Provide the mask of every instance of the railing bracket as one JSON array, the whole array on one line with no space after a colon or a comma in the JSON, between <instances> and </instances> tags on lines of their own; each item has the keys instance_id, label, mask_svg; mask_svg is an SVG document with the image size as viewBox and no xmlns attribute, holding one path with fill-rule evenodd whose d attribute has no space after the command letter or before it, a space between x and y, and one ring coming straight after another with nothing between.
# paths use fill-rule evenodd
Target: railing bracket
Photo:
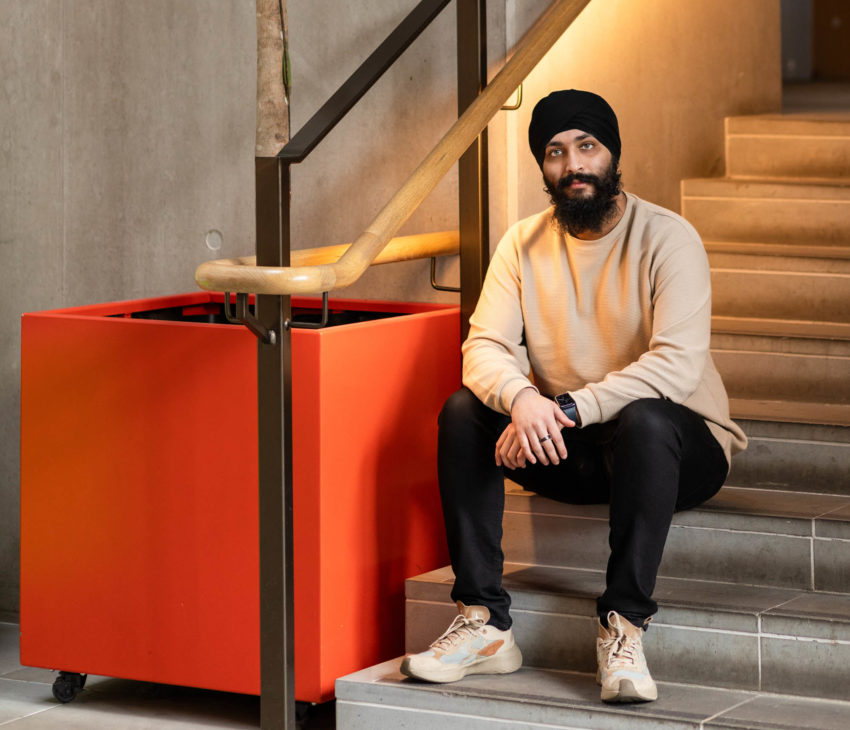
<instances>
[{"instance_id":1,"label":"railing bracket","mask_svg":"<svg viewBox=\"0 0 850 730\"><path fill-rule=\"evenodd\" d=\"M436 280L436 257L431 257L430 262L430 283L433 289L440 291L452 292L457 293L461 291L460 287L447 286L438 284Z\"/></svg>"},{"instance_id":2,"label":"railing bracket","mask_svg":"<svg viewBox=\"0 0 850 730\"><path fill-rule=\"evenodd\" d=\"M510 105L505 105L501 107L501 111L510 111L517 110L521 107L522 103L523 95L523 85L521 82L517 89L516 94L516 100L514 104Z\"/></svg>"},{"instance_id":3,"label":"railing bracket","mask_svg":"<svg viewBox=\"0 0 850 730\"><path fill-rule=\"evenodd\" d=\"M249 301L249 294L245 293L237 293L235 312L231 313L230 304L231 292L225 292L223 305L225 317L227 321L235 324L241 324L245 326L261 340L265 344L274 345L277 341L277 333L273 330L267 328L261 324L250 310Z\"/></svg>"},{"instance_id":4,"label":"railing bracket","mask_svg":"<svg viewBox=\"0 0 850 730\"><path fill-rule=\"evenodd\" d=\"M321 329L328 325L329 317L328 292L322 292L322 309L321 320L318 322L301 322L297 323L291 320L287 320L283 325L288 329Z\"/></svg>"}]
</instances>

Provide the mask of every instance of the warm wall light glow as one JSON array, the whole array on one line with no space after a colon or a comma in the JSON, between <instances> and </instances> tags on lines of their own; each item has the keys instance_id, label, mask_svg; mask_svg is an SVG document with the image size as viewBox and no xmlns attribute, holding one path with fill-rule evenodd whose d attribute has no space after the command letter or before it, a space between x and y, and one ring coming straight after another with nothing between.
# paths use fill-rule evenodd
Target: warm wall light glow
<instances>
[{"instance_id":1,"label":"warm wall light glow","mask_svg":"<svg viewBox=\"0 0 850 730\"><path fill-rule=\"evenodd\" d=\"M774 0L753 0L743 3L726 0L593 0L524 82L524 101L519 110L507 113L508 210L511 221L537 212L547 204L538 169L528 150L527 129L533 107L540 98L555 89L578 88L594 91L606 98L618 114L623 144L621 163L626 189L671 209L680 210L679 185L682 178L714 175L723 173L723 118L732 115L779 111L781 104L781 72L779 6ZM516 34L521 34L539 11L515 2ZM733 10L735 23L729 22Z\"/></svg>"}]
</instances>

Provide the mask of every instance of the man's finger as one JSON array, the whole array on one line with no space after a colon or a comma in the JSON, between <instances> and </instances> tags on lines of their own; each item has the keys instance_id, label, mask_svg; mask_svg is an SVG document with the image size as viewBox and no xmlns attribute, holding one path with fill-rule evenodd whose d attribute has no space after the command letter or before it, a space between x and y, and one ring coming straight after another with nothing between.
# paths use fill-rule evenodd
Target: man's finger
<instances>
[{"instance_id":1,"label":"man's finger","mask_svg":"<svg viewBox=\"0 0 850 730\"><path fill-rule=\"evenodd\" d=\"M564 427L572 427L576 426L575 422L568 418L564 412L556 405L554 406L553 413L556 420Z\"/></svg>"},{"instance_id":2,"label":"man's finger","mask_svg":"<svg viewBox=\"0 0 850 730\"><path fill-rule=\"evenodd\" d=\"M551 444L562 460L567 458L567 451L560 428L559 429L557 423L550 431L552 438Z\"/></svg>"},{"instance_id":3,"label":"man's finger","mask_svg":"<svg viewBox=\"0 0 850 730\"><path fill-rule=\"evenodd\" d=\"M537 460L537 456L534 452L528 436L524 433L518 433L520 448L517 457L518 459L520 454L524 455L525 459L529 461L533 464L535 464Z\"/></svg>"},{"instance_id":4,"label":"man's finger","mask_svg":"<svg viewBox=\"0 0 850 730\"><path fill-rule=\"evenodd\" d=\"M542 438L535 434L529 438L533 450L537 458L545 465L549 465L549 455L545 449L545 445L551 439L542 440L546 437L545 433Z\"/></svg>"},{"instance_id":5,"label":"man's finger","mask_svg":"<svg viewBox=\"0 0 850 730\"><path fill-rule=\"evenodd\" d=\"M555 437L551 436L549 438L542 442L542 447L549 462L556 465L560 462L558 451L555 442Z\"/></svg>"}]
</instances>

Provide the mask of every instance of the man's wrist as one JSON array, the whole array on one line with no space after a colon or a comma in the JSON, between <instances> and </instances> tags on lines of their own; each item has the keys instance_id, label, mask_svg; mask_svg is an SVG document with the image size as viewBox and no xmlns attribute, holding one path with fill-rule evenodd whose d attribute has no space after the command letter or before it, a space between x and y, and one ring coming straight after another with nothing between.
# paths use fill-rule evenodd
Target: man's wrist
<instances>
[{"instance_id":1,"label":"man's wrist","mask_svg":"<svg viewBox=\"0 0 850 730\"><path fill-rule=\"evenodd\" d=\"M528 392L536 394L539 394L539 391L533 386L527 386L520 389L514 396L510 404L509 412L512 412L514 406L519 400L522 395Z\"/></svg>"},{"instance_id":2,"label":"man's wrist","mask_svg":"<svg viewBox=\"0 0 850 730\"><path fill-rule=\"evenodd\" d=\"M581 422L576 403L569 393L563 393L555 396L555 401L561 410L569 419L575 423L577 427L581 427Z\"/></svg>"}]
</instances>

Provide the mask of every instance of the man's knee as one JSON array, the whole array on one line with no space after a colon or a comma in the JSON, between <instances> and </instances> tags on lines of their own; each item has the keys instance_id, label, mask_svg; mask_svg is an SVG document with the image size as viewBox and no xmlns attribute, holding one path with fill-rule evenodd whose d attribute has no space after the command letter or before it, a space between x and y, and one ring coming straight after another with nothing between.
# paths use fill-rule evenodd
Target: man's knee
<instances>
[{"instance_id":1,"label":"man's knee","mask_svg":"<svg viewBox=\"0 0 850 730\"><path fill-rule=\"evenodd\" d=\"M674 417L672 410L677 407L672 402L661 399L648 398L634 401L627 405L620 413L618 417L617 436L622 437L634 436L646 441L667 437L675 431Z\"/></svg>"},{"instance_id":2,"label":"man's knee","mask_svg":"<svg viewBox=\"0 0 850 730\"><path fill-rule=\"evenodd\" d=\"M467 423L474 417L478 409L483 405L471 391L467 387L463 387L455 392L446 400L438 417L438 423L441 428L450 428L453 424Z\"/></svg>"}]
</instances>

